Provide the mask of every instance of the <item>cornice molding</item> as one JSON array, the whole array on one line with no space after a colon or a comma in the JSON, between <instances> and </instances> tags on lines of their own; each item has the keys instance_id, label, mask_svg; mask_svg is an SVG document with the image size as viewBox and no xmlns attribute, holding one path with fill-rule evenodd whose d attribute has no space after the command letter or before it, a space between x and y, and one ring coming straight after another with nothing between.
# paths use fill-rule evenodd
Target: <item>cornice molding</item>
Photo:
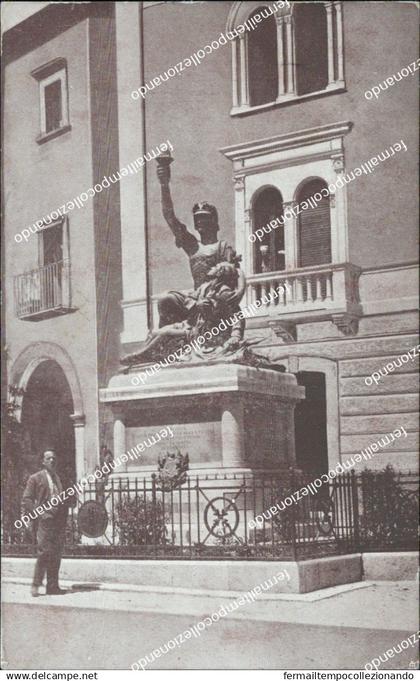
<instances>
[{"instance_id":1,"label":"cornice molding","mask_svg":"<svg viewBox=\"0 0 420 681\"><path fill-rule=\"evenodd\" d=\"M313 144L325 142L340 138L348 134L353 129L353 123L349 121L343 121L335 123L310 128L290 133L282 134L273 137L237 144L221 148L218 150L231 161L241 160L256 157L270 153L280 152Z\"/></svg>"}]
</instances>

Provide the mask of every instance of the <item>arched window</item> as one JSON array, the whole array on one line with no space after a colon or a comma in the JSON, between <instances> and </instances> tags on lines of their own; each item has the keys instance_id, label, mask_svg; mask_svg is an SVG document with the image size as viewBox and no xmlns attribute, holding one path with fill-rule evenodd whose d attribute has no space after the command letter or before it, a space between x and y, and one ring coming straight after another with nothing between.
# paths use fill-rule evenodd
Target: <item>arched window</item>
<instances>
[{"instance_id":1,"label":"arched window","mask_svg":"<svg viewBox=\"0 0 420 681\"><path fill-rule=\"evenodd\" d=\"M254 30L248 34L248 58L249 70L248 74L250 107L272 102L276 99L278 82L276 22L274 16L270 16L262 22L258 24ZM254 16L259 15L264 8L259 8L249 16L252 23Z\"/></svg>"},{"instance_id":2,"label":"arched window","mask_svg":"<svg viewBox=\"0 0 420 681\"><path fill-rule=\"evenodd\" d=\"M331 263L331 233L330 210L330 199L321 194L321 190L327 187L327 183L320 179L315 179L307 181L300 190L296 202L301 205L301 211L299 215L299 267ZM302 204L305 200L309 204L306 209L302 211Z\"/></svg>"},{"instance_id":3,"label":"arched window","mask_svg":"<svg viewBox=\"0 0 420 681\"><path fill-rule=\"evenodd\" d=\"M261 0L247 0L232 3L226 27L226 34L231 42L232 56L232 91L233 107L230 114L243 114L258 106L286 104L291 101L315 93L319 95L344 89L343 32L342 4L340 0L328 0L321 2L291 2L276 9L272 4L261 5Z\"/></svg>"},{"instance_id":4,"label":"arched window","mask_svg":"<svg viewBox=\"0 0 420 681\"><path fill-rule=\"evenodd\" d=\"M324 90L329 83L328 70L328 47L327 14L325 7L322 3L305 3L301 5L296 4L294 21L295 31L296 59L296 76L297 96Z\"/></svg>"},{"instance_id":5,"label":"arched window","mask_svg":"<svg viewBox=\"0 0 420 681\"><path fill-rule=\"evenodd\" d=\"M283 214L283 200L279 191L272 187L268 187L260 192L253 203L252 216L252 223L253 231L266 228L267 233L264 233L261 241L256 241L254 247L254 273L260 273L283 270L285 269L285 261L284 228L282 224L273 229L268 224L277 218L282 218Z\"/></svg>"}]
</instances>

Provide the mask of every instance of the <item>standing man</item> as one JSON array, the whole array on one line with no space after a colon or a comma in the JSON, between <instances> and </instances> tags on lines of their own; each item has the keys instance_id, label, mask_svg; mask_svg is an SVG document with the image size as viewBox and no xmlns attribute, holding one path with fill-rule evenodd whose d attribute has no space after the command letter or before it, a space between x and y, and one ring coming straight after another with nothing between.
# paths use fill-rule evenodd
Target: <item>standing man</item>
<instances>
[{"instance_id":1,"label":"standing man","mask_svg":"<svg viewBox=\"0 0 420 681\"><path fill-rule=\"evenodd\" d=\"M65 536L65 531L68 507L65 503L60 500L56 503L51 503L53 497L57 497L63 490L61 481L56 472L56 456L54 450L50 449L44 452L42 461L43 469L29 477L23 495L23 503L26 512L30 512L43 505L46 509L38 519L37 534L37 555L31 592L32 596L39 596L39 588L42 584L46 573L47 579L46 594L52 595L65 594L65 590L60 589L58 582L58 576Z\"/></svg>"}]
</instances>

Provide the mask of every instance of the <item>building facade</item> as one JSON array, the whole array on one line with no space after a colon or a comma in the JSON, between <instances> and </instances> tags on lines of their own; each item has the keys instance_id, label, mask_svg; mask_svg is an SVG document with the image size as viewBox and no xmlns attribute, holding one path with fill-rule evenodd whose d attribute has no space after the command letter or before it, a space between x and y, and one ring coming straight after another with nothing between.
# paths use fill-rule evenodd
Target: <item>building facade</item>
<instances>
[{"instance_id":1,"label":"building facade","mask_svg":"<svg viewBox=\"0 0 420 681\"><path fill-rule=\"evenodd\" d=\"M417 136L415 122L416 90L411 71L370 100L364 93L416 61L415 7L412 3L300 2L264 4L250 1L201 3L143 2L85 3L72 6L49 4L5 31L4 122L7 133L4 147L7 382L25 389L20 416L25 427L28 470L45 446L56 446L69 477L80 477L97 465L100 443L112 447L113 416L99 400L99 392L120 369L119 356L137 348L157 320L157 299L165 290L191 288L189 266L162 217L155 160L147 161L136 175L124 177L61 216L57 209L168 139L172 145L171 188L177 217L192 228L192 205L205 199L217 207L222 238L236 246L247 278L246 305L261 299L280 284L287 284L284 296L261 306L247 322L247 337L265 336L261 344L273 363L286 367L306 389L306 399L296 409L295 428L297 465L305 470L323 472L400 427L407 433L374 456L369 466L380 469L390 463L403 472L417 468L417 384L415 352L375 381L370 376L417 346L416 184ZM38 221L42 228L20 239L14 237ZM185 61L201 49L206 56L186 67ZM360 167L374 157L380 159L368 169ZM262 229L277 219L277 228ZM143 85L144 96L132 96ZM387 42L399 49L383 50ZM253 28L241 30L251 19Z\"/></svg>"}]
</instances>

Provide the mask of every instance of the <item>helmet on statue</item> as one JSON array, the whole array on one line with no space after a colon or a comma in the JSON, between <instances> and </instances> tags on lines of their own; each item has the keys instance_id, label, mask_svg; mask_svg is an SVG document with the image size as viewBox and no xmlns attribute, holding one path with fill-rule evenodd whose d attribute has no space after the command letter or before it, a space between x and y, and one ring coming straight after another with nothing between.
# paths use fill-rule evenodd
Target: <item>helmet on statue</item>
<instances>
[{"instance_id":1,"label":"helmet on statue","mask_svg":"<svg viewBox=\"0 0 420 681\"><path fill-rule=\"evenodd\" d=\"M193 209L193 213L195 228L199 230L200 224L202 227L207 223L208 226L216 227L217 231L219 229L218 220L218 215L216 207L209 203L205 201L194 204Z\"/></svg>"}]
</instances>

